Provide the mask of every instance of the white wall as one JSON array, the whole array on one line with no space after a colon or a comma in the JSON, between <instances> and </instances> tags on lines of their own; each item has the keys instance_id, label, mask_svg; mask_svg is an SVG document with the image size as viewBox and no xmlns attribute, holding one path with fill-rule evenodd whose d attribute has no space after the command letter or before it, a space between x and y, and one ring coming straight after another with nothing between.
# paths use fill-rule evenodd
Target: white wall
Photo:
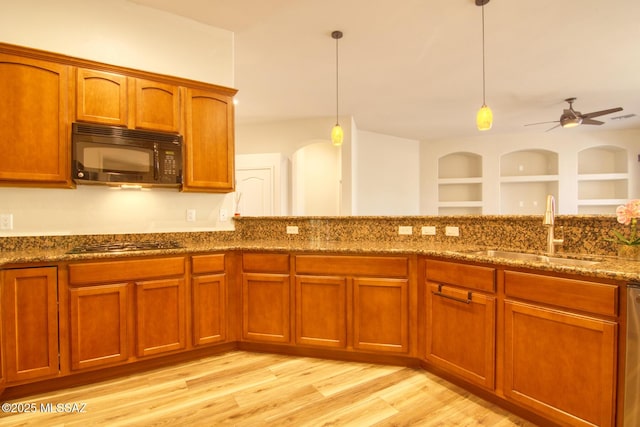
<instances>
[{"instance_id":1,"label":"white wall","mask_svg":"<svg viewBox=\"0 0 640 427\"><path fill-rule=\"evenodd\" d=\"M352 202L352 151L354 142L357 136L357 130L352 118L341 118L340 122L343 128L345 137L343 144L339 149L332 146L330 140L330 133L335 123L335 118L325 117L324 118L302 119L275 122L244 124L236 122L236 154L280 153L290 159L292 163L292 199L298 206L292 206L293 214L310 209L315 212L320 211L308 206L304 208L305 195L311 194L310 190L311 180L318 180L317 174L307 179L307 185L298 188L303 194L293 194L296 190L296 175L304 174L304 167L300 164L296 165L296 161L302 161L303 157L295 158L295 153L306 146L323 141L334 150L339 150L338 163L339 171L340 191L339 197L340 215L350 215ZM333 170L329 172L332 182L336 178Z\"/></svg>"},{"instance_id":2,"label":"white wall","mask_svg":"<svg viewBox=\"0 0 640 427\"><path fill-rule=\"evenodd\" d=\"M294 153L292 161L292 214L308 216L339 216L341 199L340 184L340 149L334 146L327 140L320 141L307 145Z\"/></svg>"},{"instance_id":3,"label":"white wall","mask_svg":"<svg viewBox=\"0 0 640 427\"><path fill-rule=\"evenodd\" d=\"M364 131L358 131L358 137L357 150L354 157L357 168L354 172L356 207L353 212L354 215L417 215L419 211L419 188L420 178L419 149L420 145L418 141Z\"/></svg>"},{"instance_id":4,"label":"white wall","mask_svg":"<svg viewBox=\"0 0 640 427\"><path fill-rule=\"evenodd\" d=\"M345 140L339 151L340 155L337 161L339 169L338 178L340 182L339 215L416 215L419 211L420 182L419 145L418 141L358 130L353 118L341 118L345 134ZM241 154L275 152L284 154L292 160L293 211L293 215L335 215L333 197L320 190L310 191L314 182L319 186L334 182L336 171L325 167L325 175L321 176L323 169L314 167L325 155L315 151L313 155L294 154L304 147L324 140L328 150L333 148L329 140L330 132L335 120L328 117L321 119L310 119L236 125L236 153ZM314 194L325 194L321 202L314 205L311 201ZM312 172L303 178L305 170Z\"/></svg>"},{"instance_id":5,"label":"white wall","mask_svg":"<svg viewBox=\"0 0 640 427\"><path fill-rule=\"evenodd\" d=\"M0 42L30 47L116 65L233 87L233 33L122 0L0 0ZM175 190L154 189L146 192L119 192L100 187L83 186L75 190L0 188L0 213L12 213L14 217L14 231L0 231L0 236L22 235L84 234L186 231L226 229L232 228L232 221L218 222L218 211L222 206L232 213L233 195L180 193ZM185 222L186 209L196 209L196 222Z\"/></svg>"}]
</instances>

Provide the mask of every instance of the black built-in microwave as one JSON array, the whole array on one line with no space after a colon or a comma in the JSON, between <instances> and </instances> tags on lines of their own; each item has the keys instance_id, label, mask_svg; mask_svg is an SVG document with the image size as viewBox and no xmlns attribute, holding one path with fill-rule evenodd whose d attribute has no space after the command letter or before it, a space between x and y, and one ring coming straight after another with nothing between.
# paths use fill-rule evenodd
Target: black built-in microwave
<instances>
[{"instance_id":1,"label":"black built-in microwave","mask_svg":"<svg viewBox=\"0 0 640 427\"><path fill-rule=\"evenodd\" d=\"M182 135L156 131L136 130L113 126L77 123L72 124L72 177L75 182L81 184L100 184L115 185L130 184L146 186L179 187L182 183Z\"/></svg>"}]
</instances>

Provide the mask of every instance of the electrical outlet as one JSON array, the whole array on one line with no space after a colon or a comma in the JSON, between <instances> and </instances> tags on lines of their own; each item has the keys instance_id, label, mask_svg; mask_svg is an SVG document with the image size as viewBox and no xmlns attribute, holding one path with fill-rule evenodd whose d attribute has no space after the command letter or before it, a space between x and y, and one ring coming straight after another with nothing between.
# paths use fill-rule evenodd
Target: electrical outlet
<instances>
[{"instance_id":1,"label":"electrical outlet","mask_svg":"<svg viewBox=\"0 0 640 427\"><path fill-rule=\"evenodd\" d=\"M436 235L436 226L423 226L421 229L421 234L424 235L432 235L430 236Z\"/></svg>"},{"instance_id":2,"label":"electrical outlet","mask_svg":"<svg viewBox=\"0 0 640 427\"><path fill-rule=\"evenodd\" d=\"M10 214L0 214L0 230L12 230L13 228L13 214L8 213Z\"/></svg>"},{"instance_id":3,"label":"electrical outlet","mask_svg":"<svg viewBox=\"0 0 640 427\"><path fill-rule=\"evenodd\" d=\"M298 234L299 232L298 226L287 226L286 229L287 234Z\"/></svg>"},{"instance_id":4,"label":"electrical outlet","mask_svg":"<svg viewBox=\"0 0 640 427\"><path fill-rule=\"evenodd\" d=\"M195 222L196 220L196 210L194 209L187 209L186 212L186 221L191 222Z\"/></svg>"},{"instance_id":5,"label":"electrical outlet","mask_svg":"<svg viewBox=\"0 0 640 427\"><path fill-rule=\"evenodd\" d=\"M455 237L459 236L459 227L455 226L446 226L445 231L445 235L448 236L455 236Z\"/></svg>"},{"instance_id":6,"label":"electrical outlet","mask_svg":"<svg viewBox=\"0 0 640 427\"><path fill-rule=\"evenodd\" d=\"M226 209L222 208L219 211L219 220L223 222L228 220L228 213Z\"/></svg>"},{"instance_id":7,"label":"electrical outlet","mask_svg":"<svg viewBox=\"0 0 640 427\"><path fill-rule=\"evenodd\" d=\"M413 229L412 231L412 226L399 226L398 230L398 234L401 235L412 235Z\"/></svg>"}]
</instances>

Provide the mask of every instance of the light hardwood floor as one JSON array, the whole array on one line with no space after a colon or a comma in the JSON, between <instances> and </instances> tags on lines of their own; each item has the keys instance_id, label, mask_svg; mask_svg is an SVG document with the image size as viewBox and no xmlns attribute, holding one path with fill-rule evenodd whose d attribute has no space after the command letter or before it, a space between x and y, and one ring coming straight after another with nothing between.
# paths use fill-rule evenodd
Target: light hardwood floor
<instances>
[{"instance_id":1,"label":"light hardwood floor","mask_svg":"<svg viewBox=\"0 0 640 427\"><path fill-rule=\"evenodd\" d=\"M20 399L11 402L34 403L39 411L28 414L0 414L0 425L14 426L164 426L442 426L534 426L529 423L423 370L411 368L236 351L125 377ZM40 413L41 404L57 403L85 405L83 413Z\"/></svg>"}]
</instances>

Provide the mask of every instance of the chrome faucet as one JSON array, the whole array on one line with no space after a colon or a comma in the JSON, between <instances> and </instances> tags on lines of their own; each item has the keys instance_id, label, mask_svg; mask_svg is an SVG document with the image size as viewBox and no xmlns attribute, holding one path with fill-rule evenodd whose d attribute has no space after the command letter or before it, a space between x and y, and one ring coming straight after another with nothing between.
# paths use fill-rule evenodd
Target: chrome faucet
<instances>
[{"instance_id":1,"label":"chrome faucet","mask_svg":"<svg viewBox=\"0 0 640 427\"><path fill-rule=\"evenodd\" d=\"M555 210L555 200L552 195L548 195L546 201L546 205L543 223L547 228L547 253L551 255L555 254L555 246L564 244L564 238L557 239L554 234Z\"/></svg>"}]
</instances>

